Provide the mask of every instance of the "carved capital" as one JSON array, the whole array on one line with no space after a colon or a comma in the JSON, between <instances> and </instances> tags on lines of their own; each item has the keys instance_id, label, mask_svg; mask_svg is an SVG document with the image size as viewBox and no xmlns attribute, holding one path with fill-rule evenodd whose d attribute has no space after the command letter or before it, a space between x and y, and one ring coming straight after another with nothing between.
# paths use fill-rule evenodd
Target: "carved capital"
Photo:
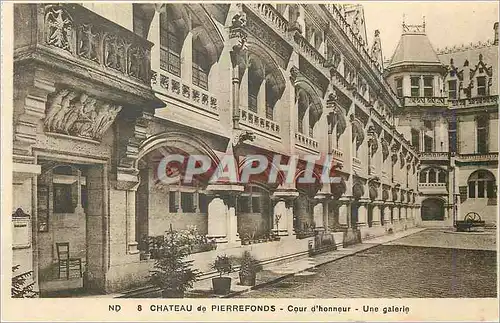
<instances>
[{"instance_id":1,"label":"carved capital","mask_svg":"<svg viewBox=\"0 0 500 323\"><path fill-rule=\"evenodd\" d=\"M252 141L255 139L255 135L252 131L248 130L236 130L232 142L234 148L238 147L242 144L247 141Z\"/></svg>"},{"instance_id":2,"label":"carved capital","mask_svg":"<svg viewBox=\"0 0 500 323\"><path fill-rule=\"evenodd\" d=\"M149 121L153 118L153 113L148 111L142 111L123 111L118 120L117 121L117 137L119 141L119 146L117 154L117 167L123 172L127 172L131 173L135 172L135 168L138 156L140 146L147 137L147 129Z\"/></svg>"}]
</instances>

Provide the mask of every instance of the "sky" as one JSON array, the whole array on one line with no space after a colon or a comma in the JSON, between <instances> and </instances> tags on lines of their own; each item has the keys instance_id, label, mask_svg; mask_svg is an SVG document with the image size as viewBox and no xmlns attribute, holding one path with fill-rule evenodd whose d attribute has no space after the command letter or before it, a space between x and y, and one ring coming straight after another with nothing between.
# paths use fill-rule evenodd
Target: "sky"
<instances>
[{"instance_id":1,"label":"sky","mask_svg":"<svg viewBox=\"0 0 500 323\"><path fill-rule=\"evenodd\" d=\"M415 1L409 2L395 2L363 1L365 21L369 46L371 46L374 32L377 28L380 32L383 54L386 59L390 59L401 36L403 15L405 15L405 24L421 24L424 15L426 24L426 32L435 49L465 44L474 43L481 41L493 40L493 24L498 21L498 2L474 1L450 1L420 2Z\"/></svg>"}]
</instances>

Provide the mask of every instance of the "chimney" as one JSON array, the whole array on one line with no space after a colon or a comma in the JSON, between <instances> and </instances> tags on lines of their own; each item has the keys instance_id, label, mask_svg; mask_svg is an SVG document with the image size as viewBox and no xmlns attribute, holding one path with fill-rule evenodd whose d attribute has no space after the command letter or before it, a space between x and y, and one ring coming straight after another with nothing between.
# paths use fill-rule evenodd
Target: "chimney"
<instances>
[{"instance_id":1,"label":"chimney","mask_svg":"<svg viewBox=\"0 0 500 323\"><path fill-rule=\"evenodd\" d=\"M493 30L494 28L494 45L498 45L499 40L498 37L498 27L499 23L497 22L495 22L494 25Z\"/></svg>"}]
</instances>

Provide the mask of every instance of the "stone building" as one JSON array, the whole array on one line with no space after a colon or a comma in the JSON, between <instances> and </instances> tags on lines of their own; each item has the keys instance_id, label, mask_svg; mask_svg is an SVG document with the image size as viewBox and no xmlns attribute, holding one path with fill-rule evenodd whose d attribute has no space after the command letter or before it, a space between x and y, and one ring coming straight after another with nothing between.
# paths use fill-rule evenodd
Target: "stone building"
<instances>
[{"instance_id":1,"label":"stone building","mask_svg":"<svg viewBox=\"0 0 500 323\"><path fill-rule=\"evenodd\" d=\"M444 120L439 124L442 143L423 153L426 137L413 141L412 128L424 129L404 118L410 101L418 121L429 101L426 83L422 84L422 100L408 101L411 74L397 52L384 75L380 36L376 31L373 45L367 43L362 6L277 4L134 4L77 3L68 4L15 4L14 70L13 209L14 260L24 271L33 269L37 288L45 295L55 291L79 288L102 293L121 291L144 285L153 261L144 256L143 237L163 235L164 231L195 226L200 233L217 241L217 249L191 255L195 265L208 277L211 272L209 264L217 254L239 255L247 249L265 263L303 256L321 245L324 237L330 237L340 246L421 224L420 199L437 194L432 201L452 205L450 198L460 197L464 183L473 181L490 192L491 186L485 179L497 178L491 164L489 173L472 173L470 162L482 157L469 145L464 154L449 154ZM198 176L189 186L182 181L167 185L157 177L164 155L205 155L216 168L224 156L232 154L240 168L255 162L251 155L267 155L270 165L265 174L278 173L278 180L271 183L253 176L249 183L209 183L207 174ZM494 103L489 118L490 151L497 150L495 124L496 99L474 101L461 93L449 101L440 90L455 66L459 66L456 75L463 75L462 58L494 65L492 54L483 53L483 58L449 54L436 55L430 44L421 70L433 78L432 101L445 110L457 110L466 121L479 105ZM307 172L307 162L313 156L318 167L323 166L322 157L333 154L331 172L343 180L329 185L320 181L321 174L314 168L315 185L300 182ZM446 184L452 177L448 170L456 169L455 191L418 182L420 166L445 171ZM281 165L298 155L297 170L290 183ZM474 209L472 198L462 200L461 209ZM497 75L486 64L478 74ZM61 268L61 257L68 256L71 266ZM182 170L172 166L168 171L182 176ZM403 85L394 85L398 77L404 79ZM275 153L283 159L273 164ZM451 66L447 57L457 57ZM281 238L270 242L270 234ZM428 43L424 35L417 42ZM404 33L401 47L407 44Z\"/></svg>"},{"instance_id":2,"label":"stone building","mask_svg":"<svg viewBox=\"0 0 500 323\"><path fill-rule=\"evenodd\" d=\"M463 220L468 213L475 212L489 226L497 226L497 191L498 145L498 23L494 23L492 37L488 42L452 47L436 52L425 34L425 23L421 25L403 25L403 33L385 73L387 80L402 101L401 107L397 109L398 128L419 152L421 164L419 171L419 191L422 197L422 225L428 226L451 227L455 220Z\"/></svg>"}]
</instances>

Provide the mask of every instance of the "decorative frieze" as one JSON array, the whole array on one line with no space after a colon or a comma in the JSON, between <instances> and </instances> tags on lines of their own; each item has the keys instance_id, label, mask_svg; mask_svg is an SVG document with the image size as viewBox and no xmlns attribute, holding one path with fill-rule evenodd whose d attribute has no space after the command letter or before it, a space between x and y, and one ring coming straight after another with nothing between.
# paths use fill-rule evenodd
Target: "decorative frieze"
<instances>
[{"instance_id":1,"label":"decorative frieze","mask_svg":"<svg viewBox=\"0 0 500 323\"><path fill-rule=\"evenodd\" d=\"M108 103L90 96L84 93L69 89L64 88L57 91L48 97L47 103L46 114L44 121L45 131L58 133L100 141L103 135L111 125L122 108L121 106Z\"/></svg>"},{"instance_id":2,"label":"decorative frieze","mask_svg":"<svg viewBox=\"0 0 500 323\"><path fill-rule=\"evenodd\" d=\"M150 48L152 44L132 32L124 32L118 25L112 24L103 18L79 5L71 4L44 4L42 8L44 13L43 24L44 41L46 45L63 50L78 58L91 62L101 67L112 69L124 75L149 85L150 79Z\"/></svg>"}]
</instances>

